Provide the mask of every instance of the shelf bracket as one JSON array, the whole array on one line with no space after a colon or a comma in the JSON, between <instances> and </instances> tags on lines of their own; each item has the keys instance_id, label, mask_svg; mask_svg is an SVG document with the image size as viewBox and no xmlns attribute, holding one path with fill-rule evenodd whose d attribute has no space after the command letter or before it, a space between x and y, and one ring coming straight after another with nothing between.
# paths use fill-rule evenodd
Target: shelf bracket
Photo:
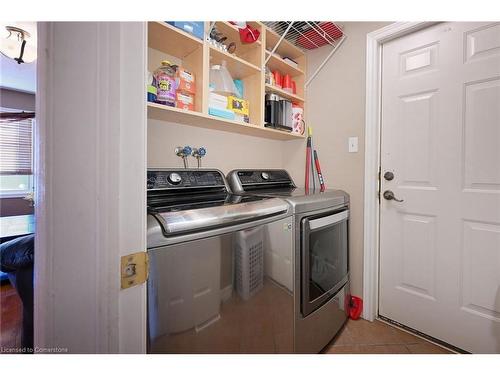
<instances>
[{"instance_id":1,"label":"shelf bracket","mask_svg":"<svg viewBox=\"0 0 500 375\"><path fill-rule=\"evenodd\" d=\"M346 38L345 33L340 40L338 42L333 48L332 50L324 60L318 67L314 73L308 78L305 84L305 88L309 87L308 86L326 64L333 55L342 44Z\"/></svg>"},{"instance_id":2,"label":"shelf bracket","mask_svg":"<svg viewBox=\"0 0 500 375\"><path fill-rule=\"evenodd\" d=\"M266 59L264 65L264 69L265 71L265 66L268 62L271 57L275 52L280 44L287 34L292 27L293 23L293 21L288 21L290 22L287 28L278 41L274 47L271 52Z\"/></svg>"},{"instance_id":3,"label":"shelf bracket","mask_svg":"<svg viewBox=\"0 0 500 375\"><path fill-rule=\"evenodd\" d=\"M324 45L330 45L332 49L313 74L309 75L304 86L306 89L308 86L319 73L342 44L345 41L346 37L341 27L333 22L323 23L316 21L271 21L269 22L263 22L265 26L276 32L280 37L270 54L266 57L264 67L271 57L276 51L285 38L297 47L303 51L318 48ZM286 23L286 30L282 32ZM321 26L325 23L325 27Z\"/></svg>"}]
</instances>

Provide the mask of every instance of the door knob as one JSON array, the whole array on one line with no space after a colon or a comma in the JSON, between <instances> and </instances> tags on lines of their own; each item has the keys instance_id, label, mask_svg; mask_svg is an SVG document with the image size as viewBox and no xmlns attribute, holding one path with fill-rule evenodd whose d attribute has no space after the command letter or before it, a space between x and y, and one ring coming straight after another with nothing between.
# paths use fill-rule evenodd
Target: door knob
<instances>
[{"instance_id":1,"label":"door knob","mask_svg":"<svg viewBox=\"0 0 500 375\"><path fill-rule=\"evenodd\" d=\"M385 180L390 181L394 179L394 173L390 171L388 171L384 173L384 176Z\"/></svg>"},{"instance_id":2,"label":"door knob","mask_svg":"<svg viewBox=\"0 0 500 375\"><path fill-rule=\"evenodd\" d=\"M397 199L394 194L391 190L386 190L385 192L384 190L383 197L387 200L393 200L397 202L402 202L405 200L401 199Z\"/></svg>"}]
</instances>

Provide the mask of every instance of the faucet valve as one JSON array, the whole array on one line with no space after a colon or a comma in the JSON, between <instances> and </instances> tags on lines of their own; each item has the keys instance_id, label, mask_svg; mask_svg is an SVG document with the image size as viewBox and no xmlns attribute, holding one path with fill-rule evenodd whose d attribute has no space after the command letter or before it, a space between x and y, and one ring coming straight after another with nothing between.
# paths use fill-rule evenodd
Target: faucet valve
<instances>
[{"instance_id":1,"label":"faucet valve","mask_svg":"<svg viewBox=\"0 0 500 375\"><path fill-rule=\"evenodd\" d=\"M179 146L175 148L175 154L183 159L184 168L188 168L188 162L187 157L191 154L192 150L190 146L185 146L183 147Z\"/></svg>"},{"instance_id":2,"label":"faucet valve","mask_svg":"<svg viewBox=\"0 0 500 375\"><path fill-rule=\"evenodd\" d=\"M199 147L201 148L193 148L192 151L192 156L196 158L197 160L198 169L199 168L201 168L201 158L203 158L206 154L206 149L203 147Z\"/></svg>"}]
</instances>

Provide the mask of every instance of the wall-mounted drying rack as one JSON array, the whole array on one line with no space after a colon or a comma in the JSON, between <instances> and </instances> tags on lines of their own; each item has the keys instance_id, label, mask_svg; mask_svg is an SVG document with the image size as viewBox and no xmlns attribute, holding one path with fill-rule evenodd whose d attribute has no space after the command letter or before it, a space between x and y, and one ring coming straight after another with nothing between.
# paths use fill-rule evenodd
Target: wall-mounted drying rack
<instances>
[{"instance_id":1,"label":"wall-mounted drying rack","mask_svg":"<svg viewBox=\"0 0 500 375\"><path fill-rule=\"evenodd\" d=\"M274 32L279 38L273 48L266 55L265 63L266 65L285 40L285 43L290 43L305 52L309 50L328 45L333 48L323 61L305 83L306 88L317 75L337 50L347 37L340 26L333 22L329 21L264 21L263 24Z\"/></svg>"}]
</instances>

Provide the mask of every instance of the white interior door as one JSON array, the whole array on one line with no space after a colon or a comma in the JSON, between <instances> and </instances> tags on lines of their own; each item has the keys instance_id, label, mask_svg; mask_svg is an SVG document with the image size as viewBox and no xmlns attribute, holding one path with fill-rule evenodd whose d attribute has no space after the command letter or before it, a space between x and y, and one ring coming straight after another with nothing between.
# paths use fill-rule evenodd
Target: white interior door
<instances>
[{"instance_id":1,"label":"white interior door","mask_svg":"<svg viewBox=\"0 0 500 375\"><path fill-rule=\"evenodd\" d=\"M401 202L380 198L380 279L379 314L467 351L479 353L500 353L500 23L443 23L383 44L381 162L381 193L390 189ZM383 177L386 171L393 172L394 178L389 181Z\"/></svg>"}]
</instances>

